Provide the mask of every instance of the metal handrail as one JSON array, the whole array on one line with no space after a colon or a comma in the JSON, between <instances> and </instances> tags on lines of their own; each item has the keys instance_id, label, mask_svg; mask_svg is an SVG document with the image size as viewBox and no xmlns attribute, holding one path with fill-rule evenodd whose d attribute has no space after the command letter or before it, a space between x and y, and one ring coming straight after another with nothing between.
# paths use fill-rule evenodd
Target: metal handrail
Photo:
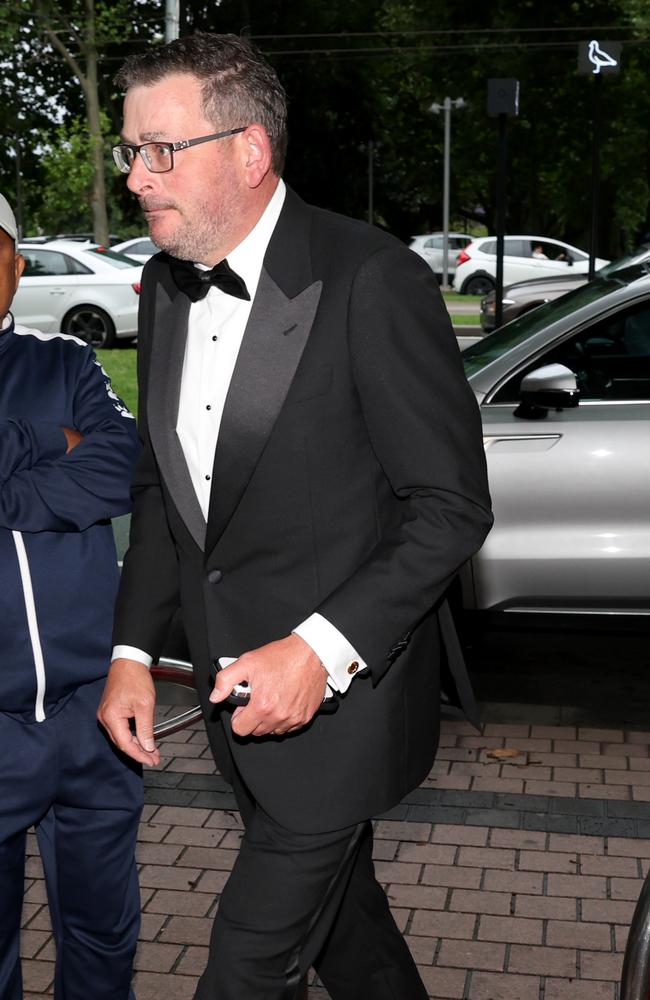
<instances>
[{"instance_id":1,"label":"metal handrail","mask_svg":"<svg viewBox=\"0 0 650 1000\"><path fill-rule=\"evenodd\" d=\"M153 680L177 685L186 688L196 689L193 667L189 662L172 658L162 657L151 669ZM171 735L185 728L201 718L202 712L199 704L171 718L162 720L154 726L154 737L158 739Z\"/></svg>"},{"instance_id":2,"label":"metal handrail","mask_svg":"<svg viewBox=\"0 0 650 1000\"><path fill-rule=\"evenodd\" d=\"M637 902L630 926L629 934L624 956L621 984L620 1000L648 1000L650 996L650 872L646 877Z\"/></svg>"}]
</instances>

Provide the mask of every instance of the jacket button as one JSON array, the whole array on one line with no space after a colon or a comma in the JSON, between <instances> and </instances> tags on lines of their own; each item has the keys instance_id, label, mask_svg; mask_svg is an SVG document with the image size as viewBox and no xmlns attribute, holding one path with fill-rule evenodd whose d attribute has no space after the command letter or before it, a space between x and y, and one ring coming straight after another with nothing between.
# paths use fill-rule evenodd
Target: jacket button
<instances>
[{"instance_id":1,"label":"jacket button","mask_svg":"<svg viewBox=\"0 0 650 1000\"><path fill-rule=\"evenodd\" d=\"M210 584L218 584L222 580L223 572L219 569L215 569L208 572L207 579Z\"/></svg>"},{"instance_id":2,"label":"jacket button","mask_svg":"<svg viewBox=\"0 0 650 1000\"><path fill-rule=\"evenodd\" d=\"M347 669L348 674L355 674L359 668L359 665L357 661L352 661L349 665Z\"/></svg>"}]
</instances>

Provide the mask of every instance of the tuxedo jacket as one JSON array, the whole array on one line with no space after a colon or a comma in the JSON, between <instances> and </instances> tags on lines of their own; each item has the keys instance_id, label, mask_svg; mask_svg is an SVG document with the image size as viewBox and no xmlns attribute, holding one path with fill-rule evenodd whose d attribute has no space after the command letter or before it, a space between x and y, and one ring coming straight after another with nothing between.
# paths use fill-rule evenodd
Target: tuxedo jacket
<instances>
[{"instance_id":1,"label":"tuxedo jacket","mask_svg":"<svg viewBox=\"0 0 650 1000\"><path fill-rule=\"evenodd\" d=\"M171 617L180 606L213 750L226 776L235 764L255 799L276 821L302 832L340 828L385 811L421 782L432 765L439 732L439 601L460 566L480 547L491 523L479 413L464 374L456 340L432 272L418 256L393 238L365 224L306 205L290 189L268 249L226 401L215 454L208 522L203 519L175 429L190 302L171 280L166 254L157 255L144 267L139 330L140 431L144 450L135 475L131 543L125 559L113 641L142 648L156 658L161 653ZM319 612L350 641L369 668L356 676L334 713L319 712L306 728L290 736L242 739L231 734L230 707L209 704L209 661L220 656L235 656L286 635L313 612Z\"/></svg>"}]
</instances>

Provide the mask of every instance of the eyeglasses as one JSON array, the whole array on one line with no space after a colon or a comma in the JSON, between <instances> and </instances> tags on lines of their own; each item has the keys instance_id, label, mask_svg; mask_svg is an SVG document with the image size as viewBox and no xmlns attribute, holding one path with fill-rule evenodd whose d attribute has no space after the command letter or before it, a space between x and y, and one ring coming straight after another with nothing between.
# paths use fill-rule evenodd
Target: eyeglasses
<instances>
[{"instance_id":1,"label":"eyeglasses","mask_svg":"<svg viewBox=\"0 0 650 1000\"><path fill-rule=\"evenodd\" d=\"M196 138L174 142L149 142L138 145L126 143L121 143L112 147L113 158L118 169L125 174L130 173L137 153L139 153L146 167L150 172L159 173L172 171L174 167L174 153L192 146L234 135L243 132L247 126L244 126Z\"/></svg>"}]
</instances>

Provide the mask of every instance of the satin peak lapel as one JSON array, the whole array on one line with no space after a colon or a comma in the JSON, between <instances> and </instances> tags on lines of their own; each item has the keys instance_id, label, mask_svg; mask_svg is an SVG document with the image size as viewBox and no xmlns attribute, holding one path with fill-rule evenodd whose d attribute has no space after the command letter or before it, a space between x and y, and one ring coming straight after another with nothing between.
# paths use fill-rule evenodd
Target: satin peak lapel
<instances>
[{"instance_id":1,"label":"satin peak lapel","mask_svg":"<svg viewBox=\"0 0 650 1000\"><path fill-rule=\"evenodd\" d=\"M206 526L202 511L193 486L180 442L176 432L180 394L180 388L186 341L190 302L184 295L174 295L171 299L161 285L158 294L149 376L147 411L149 432L162 477L184 522L197 545L204 549Z\"/></svg>"},{"instance_id":2,"label":"satin peak lapel","mask_svg":"<svg viewBox=\"0 0 650 1000\"><path fill-rule=\"evenodd\" d=\"M314 282L293 298L288 298L267 272L263 269L228 393L221 423L215 456L205 552L210 553L224 530L243 494L270 435L293 378L314 320L322 289L322 281Z\"/></svg>"}]
</instances>

